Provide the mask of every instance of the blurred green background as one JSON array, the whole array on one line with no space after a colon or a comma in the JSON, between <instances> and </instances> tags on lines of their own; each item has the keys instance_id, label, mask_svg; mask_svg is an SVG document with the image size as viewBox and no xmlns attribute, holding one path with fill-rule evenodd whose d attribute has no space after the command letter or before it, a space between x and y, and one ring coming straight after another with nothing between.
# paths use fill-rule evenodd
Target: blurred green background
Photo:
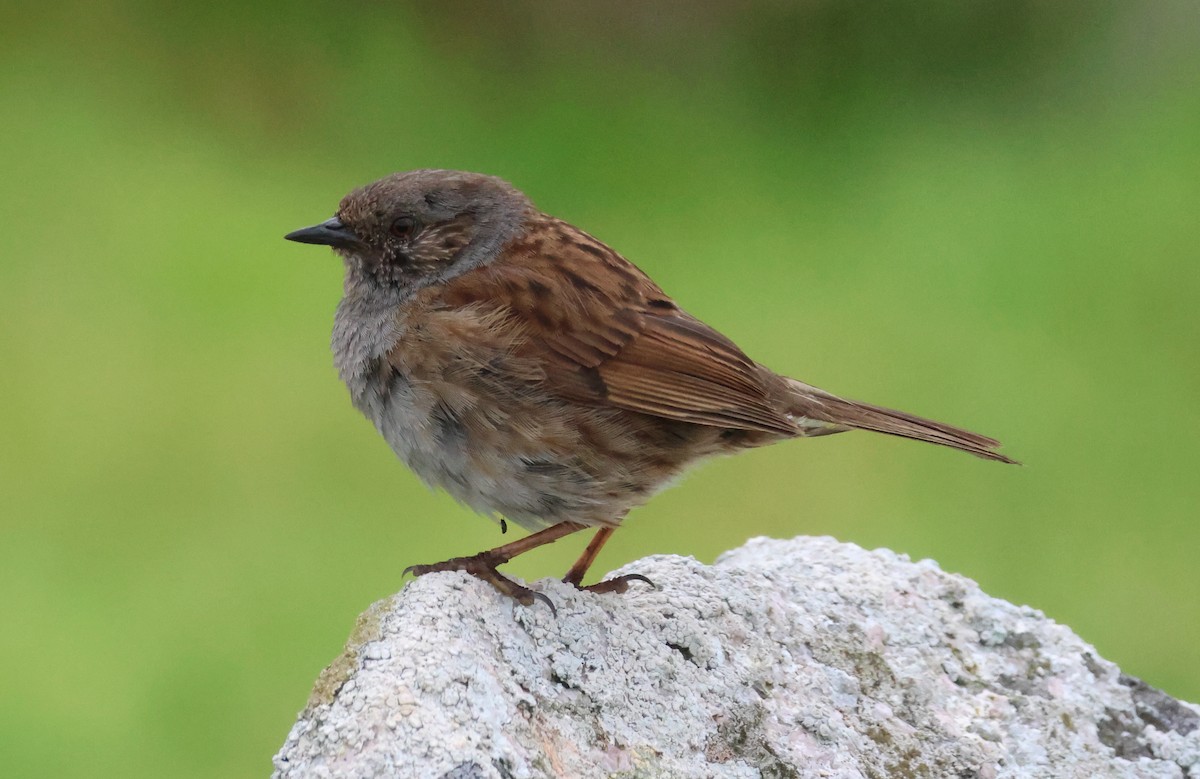
<instances>
[{"instance_id":1,"label":"blurred green background","mask_svg":"<svg viewBox=\"0 0 1200 779\"><path fill-rule=\"evenodd\" d=\"M833 391L961 424L1000 437L1025 468L1002 467L945 450L860 433L784 445L713 463L634 514L601 557L597 573L650 553L692 554L705 561L755 535L822 534L935 559L997 596L1045 609L1130 672L1185 699L1199 700L1200 398L1200 7L1191 2L620 2L177 4L143 2L8 3L0 14L0 212L6 242L0 262L0 748L7 776L264 776L320 668L336 655L361 609L401 587L404 566L477 551L501 541L495 526L420 486L351 407L326 348L342 270L327 251L284 243L282 233L327 217L346 190L395 170L436 166L485 171L511 179L545 209L580 225L638 262L690 310L729 334L761 362ZM521 577L561 575L585 540L570 539L510 566Z\"/></svg>"}]
</instances>

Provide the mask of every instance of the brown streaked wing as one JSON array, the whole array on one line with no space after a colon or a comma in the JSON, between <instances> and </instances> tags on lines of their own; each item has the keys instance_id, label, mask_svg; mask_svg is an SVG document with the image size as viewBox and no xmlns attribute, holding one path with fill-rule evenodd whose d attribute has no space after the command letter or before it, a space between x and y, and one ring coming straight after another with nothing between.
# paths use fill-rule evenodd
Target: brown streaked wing
<instances>
[{"instance_id":1,"label":"brown streaked wing","mask_svg":"<svg viewBox=\"0 0 1200 779\"><path fill-rule=\"evenodd\" d=\"M605 245L564 222L549 219L533 229L551 235L553 240L518 243L477 278L476 294L481 297L487 287L494 291L491 301L509 307L524 335L516 351L544 365L548 389L566 399L597 405L609 405L643 413L705 425L795 435L796 426L769 402L761 369L730 340L677 307L645 274Z\"/></svg>"},{"instance_id":2,"label":"brown streaked wing","mask_svg":"<svg viewBox=\"0 0 1200 779\"><path fill-rule=\"evenodd\" d=\"M606 402L623 408L694 423L791 435L796 433L795 425L771 406L759 377L761 369L722 335L682 311L673 317L642 311L644 330L619 352L598 368L599 375L607 391Z\"/></svg>"}]
</instances>

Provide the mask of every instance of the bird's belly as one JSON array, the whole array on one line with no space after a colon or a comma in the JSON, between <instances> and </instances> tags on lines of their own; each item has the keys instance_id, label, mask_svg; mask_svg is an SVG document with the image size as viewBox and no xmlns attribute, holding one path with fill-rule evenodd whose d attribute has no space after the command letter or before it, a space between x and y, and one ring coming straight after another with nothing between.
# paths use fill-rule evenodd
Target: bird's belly
<instances>
[{"instance_id":1,"label":"bird's belly","mask_svg":"<svg viewBox=\"0 0 1200 779\"><path fill-rule=\"evenodd\" d=\"M590 524L616 523L641 494L649 494L653 479L648 472L638 479L628 473L628 463L613 462L580 439L580 431L555 409L553 401L507 393L480 392L480 388L407 377L385 370L354 401L373 423L400 459L429 486L440 488L479 513L504 517L531 529L567 520Z\"/></svg>"}]
</instances>

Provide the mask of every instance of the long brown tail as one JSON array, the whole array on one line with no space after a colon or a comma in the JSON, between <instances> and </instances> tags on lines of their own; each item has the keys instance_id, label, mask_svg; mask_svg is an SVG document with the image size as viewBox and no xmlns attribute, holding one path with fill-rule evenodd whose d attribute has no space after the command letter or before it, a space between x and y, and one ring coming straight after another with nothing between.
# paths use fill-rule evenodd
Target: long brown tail
<instances>
[{"instance_id":1,"label":"long brown tail","mask_svg":"<svg viewBox=\"0 0 1200 779\"><path fill-rule=\"evenodd\" d=\"M1001 445L999 441L973 432L899 411L841 398L796 380L788 379L792 392L793 407L788 411L795 417L818 421L833 426L815 430L809 435L852 429L862 429L940 445L963 451L988 460L1017 464L1014 460L994 450Z\"/></svg>"}]
</instances>

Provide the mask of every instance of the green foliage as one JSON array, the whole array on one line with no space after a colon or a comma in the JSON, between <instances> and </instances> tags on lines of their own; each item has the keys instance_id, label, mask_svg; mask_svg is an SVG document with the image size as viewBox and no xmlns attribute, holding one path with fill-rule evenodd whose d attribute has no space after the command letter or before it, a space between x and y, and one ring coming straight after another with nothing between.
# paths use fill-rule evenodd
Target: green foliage
<instances>
[{"instance_id":1,"label":"green foliage","mask_svg":"<svg viewBox=\"0 0 1200 779\"><path fill-rule=\"evenodd\" d=\"M649 270L679 300L773 368L847 395L958 423L1001 438L1025 468L1007 468L925 446L858 434L784 445L713 464L633 515L602 556L598 571L656 551L711 558L753 535L821 534L934 558L999 596L1036 606L1072 627L1123 668L1180 697L1197 699L1200 415L1200 270L1197 19L1194 5L883 3L732 4L577 4L568 9L532 1L499 5L171 5L147 2L13 7L0 22L0 203L6 247L0 262L0 432L0 690L0 752L11 775L262 776L321 667L337 655L360 610L401 586L401 569L498 544L496 527L420 486L350 406L325 348L341 272L331 255L282 242L282 233L328 216L345 190L393 170L439 165L505 175L548 210L583 226ZM583 540L529 555L510 567L525 578L562 573Z\"/></svg>"}]
</instances>

